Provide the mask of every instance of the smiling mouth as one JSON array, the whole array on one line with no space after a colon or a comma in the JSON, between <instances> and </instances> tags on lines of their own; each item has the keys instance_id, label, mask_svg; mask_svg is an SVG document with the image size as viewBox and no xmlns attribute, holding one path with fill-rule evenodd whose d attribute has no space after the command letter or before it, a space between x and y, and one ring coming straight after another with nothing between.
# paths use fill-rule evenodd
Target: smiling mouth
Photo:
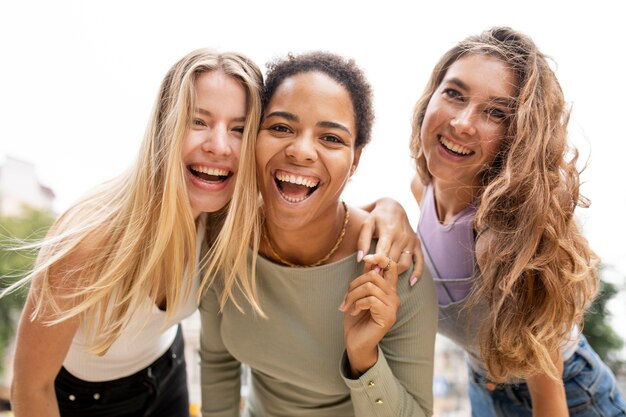
<instances>
[{"instance_id":1,"label":"smiling mouth","mask_svg":"<svg viewBox=\"0 0 626 417\"><path fill-rule=\"evenodd\" d=\"M309 198L318 188L320 180L316 178L290 174L279 171L274 175L274 180L281 195L286 201L293 203L299 203Z\"/></svg>"},{"instance_id":2,"label":"smiling mouth","mask_svg":"<svg viewBox=\"0 0 626 417\"><path fill-rule=\"evenodd\" d=\"M445 150L452 154L456 156L469 156L475 153L470 149L457 144L453 142L442 136L439 136L438 141L443 146Z\"/></svg>"},{"instance_id":3,"label":"smiling mouth","mask_svg":"<svg viewBox=\"0 0 626 417\"><path fill-rule=\"evenodd\" d=\"M216 168L212 168L196 165L191 165L187 167L190 173L195 177L205 182L212 183L220 183L225 181L233 175L234 172L223 169Z\"/></svg>"}]
</instances>

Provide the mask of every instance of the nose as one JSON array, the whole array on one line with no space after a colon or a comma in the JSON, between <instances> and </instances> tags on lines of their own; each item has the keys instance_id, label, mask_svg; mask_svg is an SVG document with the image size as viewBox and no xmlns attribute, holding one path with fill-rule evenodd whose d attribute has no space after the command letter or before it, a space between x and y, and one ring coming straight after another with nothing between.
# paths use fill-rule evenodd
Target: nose
<instances>
[{"instance_id":1,"label":"nose","mask_svg":"<svg viewBox=\"0 0 626 417\"><path fill-rule=\"evenodd\" d=\"M476 133L476 129L474 117L474 113L472 107L469 106L461 110L460 110L455 114L450 122L456 133L460 135L463 134L472 135Z\"/></svg>"},{"instance_id":2,"label":"nose","mask_svg":"<svg viewBox=\"0 0 626 417\"><path fill-rule=\"evenodd\" d=\"M206 135L202 143L201 147L204 152L222 156L228 156L231 152L227 127L220 125L215 125Z\"/></svg>"},{"instance_id":3,"label":"nose","mask_svg":"<svg viewBox=\"0 0 626 417\"><path fill-rule=\"evenodd\" d=\"M286 149L286 154L294 160L302 162L311 162L317 160L317 154L315 146L315 140L312 135L308 134L302 134L292 140L289 144Z\"/></svg>"}]
</instances>

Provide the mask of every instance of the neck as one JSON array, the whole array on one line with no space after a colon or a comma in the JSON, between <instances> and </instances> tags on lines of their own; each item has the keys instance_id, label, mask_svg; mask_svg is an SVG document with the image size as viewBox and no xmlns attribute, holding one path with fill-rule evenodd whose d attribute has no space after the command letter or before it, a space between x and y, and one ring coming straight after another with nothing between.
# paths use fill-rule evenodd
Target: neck
<instances>
[{"instance_id":1,"label":"neck","mask_svg":"<svg viewBox=\"0 0 626 417\"><path fill-rule=\"evenodd\" d=\"M343 203L338 202L337 206L330 211L328 215L320 216L319 220L297 229L286 229L281 227L269 216L265 218L264 235L260 250L262 254L278 263L290 266L315 266L325 264L335 260L337 254L341 252L339 248L343 242L350 216L347 206Z\"/></svg>"},{"instance_id":2,"label":"neck","mask_svg":"<svg viewBox=\"0 0 626 417\"><path fill-rule=\"evenodd\" d=\"M460 186L457 184L452 185L444 183L433 178L432 184L435 197L435 204L439 221L443 224L449 224L453 222L456 215L469 206L474 202L478 194L479 186Z\"/></svg>"}]
</instances>

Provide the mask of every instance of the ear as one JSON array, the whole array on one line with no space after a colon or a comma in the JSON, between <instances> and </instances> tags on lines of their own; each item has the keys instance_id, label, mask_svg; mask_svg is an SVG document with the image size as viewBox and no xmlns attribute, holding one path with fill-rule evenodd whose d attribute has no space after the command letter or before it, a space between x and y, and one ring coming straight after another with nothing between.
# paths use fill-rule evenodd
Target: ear
<instances>
[{"instance_id":1,"label":"ear","mask_svg":"<svg viewBox=\"0 0 626 417\"><path fill-rule=\"evenodd\" d=\"M363 147L364 146L360 146L356 148L353 162L352 166L350 170L350 176L352 176L356 170L358 166Z\"/></svg>"}]
</instances>

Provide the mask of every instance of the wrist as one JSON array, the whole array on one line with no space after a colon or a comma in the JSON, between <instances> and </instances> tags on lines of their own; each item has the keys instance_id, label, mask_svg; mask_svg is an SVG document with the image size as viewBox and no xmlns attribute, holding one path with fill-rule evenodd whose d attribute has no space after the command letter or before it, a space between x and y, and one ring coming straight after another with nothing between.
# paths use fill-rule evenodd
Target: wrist
<instances>
[{"instance_id":1,"label":"wrist","mask_svg":"<svg viewBox=\"0 0 626 417\"><path fill-rule=\"evenodd\" d=\"M349 369L351 378L357 379L365 373L370 369L377 363L378 357L378 350L377 346L373 349L369 349L366 351L357 352L346 350L347 355L348 359Z\"/></svg>"}]
</instances>

